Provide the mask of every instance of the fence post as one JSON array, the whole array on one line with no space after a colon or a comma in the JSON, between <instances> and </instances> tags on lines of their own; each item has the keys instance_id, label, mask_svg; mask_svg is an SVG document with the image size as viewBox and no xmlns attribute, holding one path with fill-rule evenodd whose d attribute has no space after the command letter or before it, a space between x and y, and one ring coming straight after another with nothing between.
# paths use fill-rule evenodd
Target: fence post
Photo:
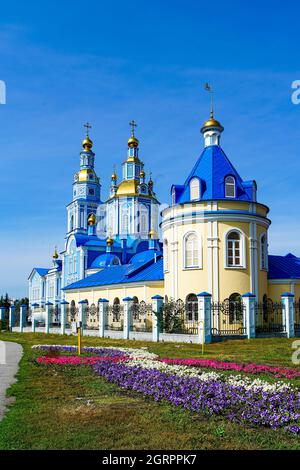
<instances>
[{"instance_id":1,"label":"fence post","mask_svg":"<svg viewBox=\"0 0 300 470\"><path fill-rule=\"evenodd\" d=\"M60 302L61 306L61 334L64 335L65 333L67 318L67 307L69 304L70 303L64 300Z\"/></svg>"},{"instance_id":2,"label":"fence post","mask_svg":"<svg viewBox=\"0 0 300 470\"><path fill-rule=\"evenodd\" d=\"M253 338L255 338L256 334L255 323L255 310L256 296L250 292L243 295L242 296L242 301L244 306L243 313L243 323L246 333L246 335L248 339Z\"/></svg>"},{"instance_id":3,"label":"fence post","mask_svg":"<svg viewBox=\"0 0 300 470\"><path fill-rule=\"evenodd\" d=\"M20 304L20 319L19 330L21 334L23 332L26 321L27 310L27 306L26 304L22 304L21 306Z\"/></svg>"},{"instance_id":4,"label":"fence post","mask_svg":"<svg viewBox=\"0 0 300 470\"><path fill-rule=\"evenodd\" d=\"M12 329L15 325L16 318L15 313L15 306L11 305L13 306L10 306L9 311L9 328L12 332Z\"/></svg>"},{"instance_id":5,"label":"fence post","mask_svg":"<svg viewBox=\"0 0 300 470\"><path fill-rule=\"evenodd\" d=\"M81 331L83 336L84 326L86 323L86 314L87 300L82 300L80 301L79 302L79 317L78 319L80 327L81 325Z\"/></svg>"},{"instance_id":6,"label":"fence post","mask_svg":"<svg viewBox=\"0 0 300 470\"><path fill-rule=\"evenodd\" d=\"M212 340L211 325L212 310L211 299L212 295L206 292L203 292L197 295L198 299L198 317L199 325L198 330L199 342L200 344L207 343L211 343Z\"/></svg>"},{"instance_id":7,"label":"fence post","mask_svg":"<svg viewBox=\"0 0 300 470\"><path fill-rule=\"evenodd\" d=\"M130 330L132 322L132 310L133 298L129 297L127 297L123 299L124 305L124 317L123 334L123 338L125 339L129 339Z\"/></svg>"},{"instance_id":8,"label":"fence post","mask_svg":"<svg viewBox=\"0 0 300 470\"><path fill-rule=\"evenodd\" d=\"M161 313L162 308L163 304L163 297L159 295L156 295L151 298L152 302L152 311L153 309L152 316L152 341L155 342L159 342L160 330L160 323L159 316Z\"/></svg>"},{"instance_id":9,"label":"fence post","mask_svg":"<svg viewBox=\"0 0 300 470\"><path fill-rule=\"evenodd\" d=\"M287 337L287 338L294 337L295 335L295 330L294 326L295 322L295 317L294 298L294 294L290 293L286 292L288 293L283 293L281 296L281 300L283 308L283 321L286 329Z\"/></svg>"},{"instance_id":10,"label":"fence post","mask_svg":"<svg viewBox=\"0 0 300 470\"><path fill-rule=\"evenodd\" d=\"M54 305L50 302L48 302L45 304L46 310L45 316L46 314L45 323L45 333L48 334L49 334L50 330L50 316L52 315L52 311L51 307Z\"/></svg>"},{"instance_id":11,"label":"fence post","mask_svg":"<svg viewBox=\"0 0 300 470\"><path fill-rule=\"evenodd\" d=\"M109 300L102 298L100 298L98 302L99 304L99 336L102 338L104 338L105 334L105 327L107 323L108 305Z\"/></svg>"},{"instance_id":12,"label":"fence post","mask_svg":"<svg viewBox=\"0 0 300 470\"><path fill-rule=\"evenodd\" d=\"M0 308L0 321L4 321L5 319L5 308L6 307L2 306Z\"/></svg>"}]
</instances>

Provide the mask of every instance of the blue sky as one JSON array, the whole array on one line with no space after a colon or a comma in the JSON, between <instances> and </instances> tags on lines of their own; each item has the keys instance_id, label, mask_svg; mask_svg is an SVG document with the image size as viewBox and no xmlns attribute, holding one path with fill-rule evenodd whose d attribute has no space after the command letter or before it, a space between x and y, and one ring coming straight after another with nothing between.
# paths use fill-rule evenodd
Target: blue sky
<instances>
[{"instance_id":1,"label":"blue sky","mask_svg":"<svg viewBox=\"0 0 300 470\"><path fill-rule=\"evenodd\" d=\"M300 79L299 52L299 1L269 2L214 1L142 0L105 2L92 0L85 2L43 0L1 4L0 33L0 79L7 83L7 105L0 105L1 172L0 179L0 292L8 291L13 296L25 295L27 291L27 278L32 266L49 266L54 245L63 250L66 221L66 204L70 202L73 173L78 170L84 122L89 121L93 126L91 133L96 154L96 169L102 181L102 195L105 200L113 164L119 166L125 156L130 120L135 119L138 124L137 134L140 140L140 155L146 166L146 171L152 171L157 193L161 202L169 202L169 190L172 183L182 183L201 152L203 143L199 130L209 111L209 99L203 88L204 81L212 82L215 89L215 114L225 127L222 139L222 147L244 179L257 179L259 201L271 207L270 250L271 254L286 254L289 250L300 256L299 236L300 164L299 153L300 107L291 104L291 81Z\"/></svg>"}]
</instances>

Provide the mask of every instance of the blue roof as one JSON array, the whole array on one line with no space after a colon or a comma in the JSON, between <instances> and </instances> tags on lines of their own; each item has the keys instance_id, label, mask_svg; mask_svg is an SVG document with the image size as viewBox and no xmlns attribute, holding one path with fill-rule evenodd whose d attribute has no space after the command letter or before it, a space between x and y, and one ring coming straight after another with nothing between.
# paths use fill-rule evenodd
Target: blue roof
<instances>
[{"instance_id":1,"label":"blue roof","mask_svg":"<svg viewBox=\"0 0 300 470\"><path fill-rule=\"evenodd\" d=\"M281 256L269 255L268 260L269 262L268 279L296 279L300 278L300 258L290 253L285 256Z\"/></svg>"},{"instance_id":2,"label":"blue roof","mask_svg":"<svg viewBox=\"0 0 300 470\"><path fill-rule=\"evenodd\" d=\"M103 268L109 266L115 265L119 265L120 261L118 257L114 254L110 253L104 253L95 258L92 263L90 267L91 268L93 269L98 268Z\"/></svg>"},{"instance_id":3,"label":"blue roof","mask_svg":"<svg viewBox=\"0 0 300 470\"><path fill-rule=\"evenodd\" d=\"M234 176L236 185L236 197L231 199L235 200L250 201L254 200L253 189L256 184L254 181L250 181L244 182L227 157L221 147L217 145L213 145L205 148L185 182L184 185L173 185L171 190L175 189L175 203L185 203L191 201L189 183L193 177L197 177L200 181L200 186L201 200L225 199L225 176Z\"/></svg>"},{"instance_id":4,"label":"blue roof","mask_svg":"<svg viewBox=\"0 0 300 470\"><path fill-rule=\"evenodd\" d=\"M71 284L62 290L78 289L82 288L106 285L130 283L137 282L164 280L163 269L163 260L161 256L160 258L156 263L152 260L144 263L139 263L108 267L86 278L72 284Z\"/></svg>"},{"instance_id":5,"label":"blue roof","mask_svg":"<svg viewBox=\"0 0 300 470\"><path fill-rule=\"evenodd\" d=\"M153 250L155 249L149 249L151 250L143 251L138 253L131 257L130 264L141 263L139 262L144 263L146 262L154 259L156 254L157 257L162 255L161 251Z\"/></svg>"},{"instance_id":6,"label":"blue roof","mask_svg":"<svg viewBox=\"0 0 300 470\"><path fill-rule=\"evenodd\" d=\"M33 268L33 270L34 270L41 276L45 276L49 271L49 269L45 268Z\"/></svg>"}]
</instances>

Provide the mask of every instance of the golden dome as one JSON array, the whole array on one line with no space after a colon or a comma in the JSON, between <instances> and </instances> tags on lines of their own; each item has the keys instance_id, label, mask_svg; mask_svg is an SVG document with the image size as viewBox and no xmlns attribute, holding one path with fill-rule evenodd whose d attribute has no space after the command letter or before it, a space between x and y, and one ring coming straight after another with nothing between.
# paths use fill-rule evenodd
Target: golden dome
<instances>
[{"instance_id":1,"label":"golden dome","mask_svg":"<svg viewBox=\"0 0 300 470\"><path fill-rule=\"evenodd\" d=\"M115 181L117 180L117 175L115 171L114 171L111 177L112 180Z\"/></svg>"},{"instance_id":2,"label":"golden dome","mask_svg":"<svg viewBox=\"0 0 300 470\"><path fill-rule=\"evenodd\" d=\"M57 250L56 246L55 249L54 253L52 257L54 258L52 259L58 259L59 257L59 255L57 251Z\"/></svg>"},{"instance_id":3,"label":"golden dome","mask_svg":"<svg viewBox=\"0 0 300 470\"><path fill-rule=\"evenodd\" d=\"M153 229L152 228L149 232L149 236L151 239L155 239L156 237L156 231Z\"/></svg>"},{"instance_id":4,"label":"golden dome","mask_svg":"<svg viewBox=\"0 0 300 470\"><path fill-rule=\"evenodd\" d=\"M87 134L85 138L82 142L82 145L84 149L84 151L88 152L91 151L92 145L93 147L93 143L92 141Z\"/></svg>"},{"instance_id":5,"label":"golden dome","mask_svg":"<svg viewBox=\"0 0 300 470\"><path fill-rule=\"evenodd\" d=\"M78 181L84 182L89 181L93 181L98 182L99 180L93 169L81 169L78 173Z\"/></svg>"},{"instance_id":6,"label":"golden dome","mask_svg":"<svg viewBox=\"0 0 300 470\"><path fill-rule=\"evenodd\" d=\"M95 214L92 213L89 217L88 220L88 225L95 225L96 223L96 218Z\"/></svg>"},{"instance_id":7,"label":"golden dome","mask_svg":"<svg viewBox=\"0 0 300 470\"><path fill-rule=\"evenodd\" d=\"M143 178L145 177L145 173L142 169L140 172L140 177Z\"/></svg>"},{"instance_id":8,"label":"golden dome","mask_svg":"<svg viewBox=\"0 0 300 470\"><path fill-rule=\"evenodd\" d=\"M112 246L114 242L113 238L110 236L109 236L106 241L107 246Z\"/></svg>"},{"instance_id":9,"label":"golden dome","mask_svg":"<svg viewBox=\"0 0 300 470\"><path fill-rule=\"evenodd\" d=\"M128 147L130 148L134 148L138 147L139 143L138 139L132 134L130 138L128 140Z\"/></svg>"},{"instance_id":10,"label":"golden dome","mask_svg":"<svg viewBox=\"0 0 300 470\"><path fill-rule=\"evenodd\" d=\"M210 117L203 125L201 129L202 134L205 130L206 130L212 127L216 127L219 128L220 131L223 131L224 129L220 122L213 118L215 117L211 116Z\"/></svg>"},{"instance_id":11,"label":"golden dome","mask_svg":"<svg viewBox=\"0 0 300 470\"><path fill-rule=\"evenodd\" d=\"M119 196L136 196L138 193L137 189L138 183L138 181L136 180L123 180L118 187L116 195Z\"/></svg>"}]
</instances>

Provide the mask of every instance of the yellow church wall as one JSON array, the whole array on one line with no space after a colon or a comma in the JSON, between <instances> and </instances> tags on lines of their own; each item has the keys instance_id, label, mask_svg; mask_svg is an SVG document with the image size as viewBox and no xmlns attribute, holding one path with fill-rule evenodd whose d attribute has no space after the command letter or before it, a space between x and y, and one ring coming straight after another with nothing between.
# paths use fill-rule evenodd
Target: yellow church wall
<instances>
[{"instance_id":1,"label":"yellow church wall","mask_svg":"<svg viewBox=\"0 0 300 470\"><path fill-rule=\"evenodd\" d=\"M164 283L162 282L149 285L132 286L128 284L121 286L110 286L104 287L104 286L92 288L82 289L78 291L66 291L66 301L70 303L73 299L76 304L81 300L88 300L89 304L95 303L96 304L100 298L106 298L111 305L117 296L122 304L122 299L128 296L131 297L137 296L139 301L144 301L147 303L151 303L151 296L158 295L164 296Z\"/></svg>"},{"instance_id":2,"label":"yellow church wall","mask_svg":"<svg viewBox=\"0 0 300 470\"><path fill-rule=\"evenodd\" d=\"M258 272L258 300L261 301L263 300L263 297L266 293L268 296L268 280L267 276L268 274L266 269L261 269L261 254L260 239L262 235L262 234L267 233L267 228L258 224L257 225L257 250Z\"/></svg>"},{"instance_id":3,"label":"yellow church wall","mask_svg":"<svg viewBox=\"0 0 300 470\"><path fill-rule=\"evenodd\" d=\"M223 300L229 297L233 293L243 294L250 291L250 270L249 247L249 222L242 222L235 221L231 222L218 222L219 241L219 296L219 300ZM244 249L245 255L245 268L226 268L225 265L226 253L225 236L228 231L235 228L238 229L244 233L245 237L245 245Z\"/></svg>"},{"instance_id":4,"label":"yellow church wall","mask_svg":"<svg viewBox=\"0 0 300 470\"><path fill-rule=\"evenodd\" d=\"M281 299L281 294L287 292L292 292L291 285L283 282L282 284L276 284L268 283L268 290L267 295L268 293L268 298L272 299L274 301L280 301ZM300 286L299 288L299 296L300 294Z\"/></svg>"}]
</instances>

